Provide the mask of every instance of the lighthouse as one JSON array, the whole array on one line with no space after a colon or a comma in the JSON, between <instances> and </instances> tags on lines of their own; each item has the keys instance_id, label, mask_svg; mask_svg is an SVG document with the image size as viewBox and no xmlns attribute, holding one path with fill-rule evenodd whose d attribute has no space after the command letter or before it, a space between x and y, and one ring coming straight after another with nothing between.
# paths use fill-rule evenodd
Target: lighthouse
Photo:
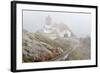
<instances>
[{"instance_id":1,"label":"lighthouse","mask_svg":"<svg viewBox=\"0 0 100 73\"><path fill-rule=\"evenodd\" d=\"M45 20L45 24L43 25L43 29L44 33L48 34L46 35L51 39L56 39L56 32L54 27L53 26L52 18L48 15Z\"/></svg>"},{"instance_id":2,"label":"lighthouse","mask_svg":"<svg viewBox=\"0 0 100 73\"><path fill-rule=\"evenodd\" d=\"M51 33L52 27L52 20L50 16L47 16L45 20L45 24L43 26L45 34L46 33Z\"/></svg>"},{"instance_id":3,"label":"lighthouse","mask_svg":"<svg viewBox=\"0 0 100 73\"><path fill-rule=\"evenodd\" d=\"M64 38L68 38L72 37L72 33L73 34L71 30L69 29L67 25L63 23L59 23L53 22L52 18L48 15L45 19L45 22L43 26L43 31L45 34L45 36L46 34L48 38L49 37L51 39L56 39L57 37Z\"/></svg>"}]
</instances>

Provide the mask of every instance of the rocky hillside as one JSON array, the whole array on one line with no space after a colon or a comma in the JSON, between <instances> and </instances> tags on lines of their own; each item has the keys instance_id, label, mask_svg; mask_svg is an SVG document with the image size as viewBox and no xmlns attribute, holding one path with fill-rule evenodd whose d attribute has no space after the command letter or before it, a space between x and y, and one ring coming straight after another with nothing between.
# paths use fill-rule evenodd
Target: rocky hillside
<instances>
[{"instance_id":1,"label":"rocky hillside","mask_svg":"<svg viewBox=\"0 0 100 73\"><path fill-rule=\"evenodd\" d=\"M88 54L84 56L82 52L84 51L82 50L80 49L83 48L83 44L82 46L80 45L84 42L88 42L86 41L81 40L82 41L84 41L80 44L80 41L79 39L75 38L57 38L54 40L48 38L45 33L35 32L36 33L31 33L25 30L23 32L23 43L22 41L23 45L22 43L23 49L22 47L23 62L36 62L45 61L60 60L72 60L79 59L77 60L84 59L89 59L89 55L91 54ZM68 58L63 58L63 59L61 58L65 56L68 55ZM87 50L86 48L85 53L87 53L86 50Z\"/></svg>"},{"instance_id":2,"label":"rocky hillside","mask_svg":"<svg viewBox=\"0 0 100 73\"><path fill-rule=\"evenodd\" d=\"M51 40L44 36L40 33L34 33L24 32L23 35L23 62L33 62L37 61L35 62L42 61L47 61L53 58L54 57L55 57L61 54L63 51L60 47L59 44L61 43L57 43Z\"/></svg>"}]
</instances>

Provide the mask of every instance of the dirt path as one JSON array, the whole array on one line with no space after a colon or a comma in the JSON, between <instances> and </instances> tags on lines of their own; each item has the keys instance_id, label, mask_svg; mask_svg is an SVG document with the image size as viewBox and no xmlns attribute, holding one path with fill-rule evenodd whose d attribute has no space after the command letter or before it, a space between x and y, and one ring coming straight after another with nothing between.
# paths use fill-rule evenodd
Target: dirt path
<instances>
[{"instance_id":1,"label":"dirt path","mask_svg":"<svg viewBox=\"0 0 100 73\"><path fill-rule=\"evenodd\" d=\"M75 48L76 50L78 46L79 48L79 43L76 44L78 45L74 45L73 48L71 48L63 53L63 54L60 55L55 58L54 58L50 61L62 61L66 59L67 59L67 58L71 52L75 50Z\"/></svg>"}]
</instances>

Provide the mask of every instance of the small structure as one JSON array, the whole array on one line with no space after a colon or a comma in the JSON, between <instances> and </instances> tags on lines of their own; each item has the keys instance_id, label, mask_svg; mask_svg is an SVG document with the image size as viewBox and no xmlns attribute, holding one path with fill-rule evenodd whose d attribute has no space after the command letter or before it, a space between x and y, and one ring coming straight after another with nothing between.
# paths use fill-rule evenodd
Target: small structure
<instances>
[{"instance_id":1,"label":"small structure","mask_svg":"<svg viewBox=\"0 0 100 73\"><path fill-rule=\"evenodd\" d=\"M62 38L67 37L72 37L73 35L72 31L68 28L66 24L62 23L57 24L59 23L55 23L53 22L51 17L49 16L47 16L45 20L45 24L43 26L43 32L47 34L49 38L50 37L52 39L56 39L58 37L64 37Z\"/></svg>"}]
</instances>

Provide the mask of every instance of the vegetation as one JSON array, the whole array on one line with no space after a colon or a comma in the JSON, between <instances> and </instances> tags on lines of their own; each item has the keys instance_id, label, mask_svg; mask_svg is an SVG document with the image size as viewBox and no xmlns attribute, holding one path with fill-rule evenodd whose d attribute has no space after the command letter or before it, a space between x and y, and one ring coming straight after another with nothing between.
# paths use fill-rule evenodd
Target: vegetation
<instances>
[{"instance_id":1,"label":"vegetation","mask_svg":"<svg viewBox=\"0 0 100 73\"><path fill-rule=\"evenodd\" d=\"M67 59L64 60L77 60L90 59L90 46L89 48L90 44L89 46L90 41L89 43L90 40L87 41L87 37L86 39L68 38L57 38L53 40L48 37L47 37L45 33L42 33L38 32L34 33L26 32L27 31L23 32L23 50L22 48L23 54L22 52L23 59L22 57L24 63L25 62L38 62L45 61L49 61L57 57L60 58L63 53L68 51L69 52L71 51L71 53L70 52ZM70 49L73 49L74 48L76 49L72 51ZM76 46L77 44L81 46Z\"/></svg>"}]
</instances>

